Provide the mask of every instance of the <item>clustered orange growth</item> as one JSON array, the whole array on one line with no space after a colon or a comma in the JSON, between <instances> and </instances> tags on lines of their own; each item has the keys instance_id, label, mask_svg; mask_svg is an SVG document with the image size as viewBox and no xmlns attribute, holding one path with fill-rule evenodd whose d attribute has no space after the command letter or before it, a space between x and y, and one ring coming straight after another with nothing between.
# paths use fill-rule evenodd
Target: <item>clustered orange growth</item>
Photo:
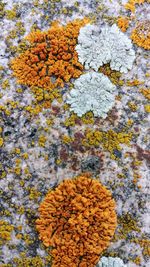
<instances>
[{"instance_id":1,"label":"clustered orange growth","mask_svg":"<svg viewBox=\"0 0 150 267\"><path fill-rule=\"evenodd\" d=\"M130 12L135 13L136 8L136 4L138 4L139 5L145 3L143 2L147 2L150 3L150 0L128 0L128 1L125 5L125 7L126 9L132 11Z\"/></svg>"},{"instance_id":2,"label":"clustered orange growth","mask_svg":"<svg viewBox=\"0 0 150 267\"><path fill-rule=\"evenodd\" d=\"M127 28L128 30L129 24L129 18L125 17L119 17L117 20L117 24L119 28L120 28L122 32L126 32Z\"/></svg>"},{"instance_id":3,"label":"clustered orange growth","mask_svg":"<svg viewBox=\"0 0 150 267\"><path fill-rule=\"evenodd\" d=\"M65 26L60 25L58 22L53 22L51 28L44 32L37 30L29 34L26 38L29 42L30 46L27 50L11 61L11 67L13 71L14 76L18 79L18 83L29 86L36 86L44 88L50 87L52 89L58 86L63 86L64 82L68 82L71 78L75 78L79 77L82 72L83 67L78 61L78 57L77 53L75 49L80 28L88 22L88 18L81 20L78 19L72 22L70 22ZM54 79L50 78L54 75Z\"/></svg>"},{"instance_id":4,"label":"clustered orange growth","mask_svg":"<svg viewBox=\"0 0 150 267\"><path fill-rule=\"evenodd\" d=\"M139 46L145 48L143 49L149 50L150 48L150 20L143 20L145 21L141 21L136 25L135 29L133 29L131 36L132 41Z\"/></svg>"},{"instance_id":5,"label":"clustered orange growth","mask_svg":"<svg viewBox=\"0 0 150 267\"><path fill-rule=\"evenodd\" d=\"M66 267L70 266L75 267L93 267L98 262L100 254L107 248L111 239L114 234L117 222L115 210L115 201L112 199L111 192L104 187L101 183L85 174L75 178L75 179L66 180L59 184L57 188L49 192L39 207L40 218L36 220L36 227L39 233L39 237L43 242L46 247L51 247L51 253L53 258L52 267Z\"/></svg>"},{"instance_id":6,"label":"clustered orange growth","mask_svg":"<svg viewBox=\"0 0 150 267\"><path fill-rule=\"evenodd\" d=\"M141 88L140 91L145 97L146 98L149 100L150 100L150 88Z\"/></svg>"}]
</instances>

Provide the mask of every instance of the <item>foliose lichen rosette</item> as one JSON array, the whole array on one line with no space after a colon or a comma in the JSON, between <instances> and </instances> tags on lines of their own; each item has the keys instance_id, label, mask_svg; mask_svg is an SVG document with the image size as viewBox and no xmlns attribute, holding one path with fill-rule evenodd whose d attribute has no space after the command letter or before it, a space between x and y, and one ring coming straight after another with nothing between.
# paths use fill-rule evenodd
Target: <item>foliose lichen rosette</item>
<instances>
[{"instance_id":1,"label":"foliose lichen rosette","mask_svg":"<svg viewBox=\"0 0 150 267\"><path fill-rule=\"evenodd\" d=\"M114 233L117 222L115 208L115 201L112 199L111 192L104 187L100 182L85 175L74 178L74 179L66 180L59 184L58 187L48 193L39 208L39 219L36 220L36 228L39 233L39 237L43 242L45 246L51 248L52 262L52 267L64 266L69 267L67 266L77 267L75 266L84 267L89 266L94 267L97 262L98 262L100 254L107 248Z\"/></svg>"},{"instance_id":2,"label":"foliose lichen rosette","mask_svg":"<svg viewBox=\"0 0 150 267\"><path fill-rule=\"evenodd\" d=\"M113 85L109 79L102 74L98 73L100 67L104 65L109 63L112 70L118 71L122 73L126 73L133 68L132 67L135 57L135 53L132 48L132 44L130 39L118 28L116 24L112 25L111 27L107 25L101 27L94 25L88 24L80 28L78 39L78 43L75 48L78 54L79 62L84 65L85 69L90 71L85 74L81 75L74 83L74 88L70 93L67 98L67 103L71 105L70 111L73 111L80 117L89 111L93 112L94 116L103 118L104 120L107 116L107 114L112 108L115 103L115 97L117 93L117 87ZM95 71L96 72L91 72L91 69Z\"/></svg>"},{"instance_id":3,"label":"foliose lichen rosette","mask_svg":"<svg viewBox=\"0 0 150 267\"><path fill-rule=\"evenodd\" d=\"M95 117L102 117L103 119L107 117L107 115L108 111L112 108L115 102L115 95L117 94L117 90L115 85L111 83L107 76L106 76L101 73L92 72L88 72L88 73L81 75L74 83L74 87L67 96L67 103L71 105L70 110L73 111L80 117L89 111L92 111Z\"/></svg>"},{"instance_id":4,"label":"foliose lichen rosette","mask_svg":"<svg viewBox=\"0 0 150 267\"><path fill-rule=\"evenodd\" d=\"M111 27L107 25L101 27L89 24L88 24L80 29L78 40L78 44L76 47L76 51L78 52L79 62L84 65L87 70L91 68L98 72L99 67L105 64L110 63L111 69L119 71L122 73L126 73L132 68L133 62L135 58L135 53L133 49L132 50L132 45L131 41L124 33L120 31L116 24L112 25Z\"/></svg>"},{"instance_id":5,"label":"foliose lichen rosette","mask_svg":"<svg viewBox=\"0 0 150 267\"><path fill-rule=\"evenodd\" d=\"M57 22L53 22L51 26L47 31L43 31L37 30L32 32L25 38L28 42L28 48L16 57L11 61L11 67L13 71L13 75L17 78L18 83L29 86L30 87L34 86L38 86L44 88L50 87L52 89L58 86L64 87L64 82L68 82L71 78L75 78L79 77L82 72L83 68L81 64L78 60L78 56L75 48L80 28L86 24L88 20L86 18L82 20L78 19L68 23L64 27Z\"/></svg>"}]
</instances>

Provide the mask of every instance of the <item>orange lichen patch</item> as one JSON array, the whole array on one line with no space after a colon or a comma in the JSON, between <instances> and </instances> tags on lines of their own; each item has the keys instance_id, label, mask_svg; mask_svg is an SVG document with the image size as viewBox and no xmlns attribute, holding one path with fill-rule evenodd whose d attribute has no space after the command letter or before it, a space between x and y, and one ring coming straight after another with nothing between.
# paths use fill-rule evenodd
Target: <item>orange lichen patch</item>
<instances>
[{"instance_id":1,"label":"orange lichen patch","mask_svg":"<svg viewBox=\"0 0 150 267\"><path fill-rule=\"evenodd\" d=\"M122 32L126 32L127 28L128 30L129 24L129 18L125 17L118 17L117 22L118 27L120 28Z\"/></svg>"},{"instance_id":2,"label":"orange lichen patch","mask_svg":"<svg viewBox=\"0 0 150 267\"><path fill-rule=\"evenodd\" d=\"M143 20L145 21L141 21L136 25L135 29L133 29L131 36L130 36L133 42L139 46L145 48L143 49L149 50L150 48L150 20Z\"/></svg>"},{"instance_id":3,"label":"orange lichen patch","mask_svg":"<svg viewBox=\"0 0 150 267\"><path fill-rule=\"evenodd\" d=\"M78 62L78 57L77 53L75 49L80 28L85 25L89 21L86 18L82 20L77 20L70 22L65 26L59 25L58 22L53 23L50 29L44 32L37 30L29 34L26 38L30 46L27 50L11 61L11 67L13 71L13 75L18 79L18 83L26 85L31 87L34 86L40 87L41 89L46 88L52 89L58 86L63 87L64 82L68 82L71 78L76 78L80 76L84 67Z\"/></svg>"},{"instance_id":4,"label":"orange lichen patch","mask_svg":"<svg viewBox=\"0 0 150 267\"><path fill-rule=\"evenodd\" d=\"M51 253L53 258L52 267L60 266L64 267L73 266L86 267L88 266L93 267L99 261L99 256L108 245L114 233L117 223L115 209L115 203L111 195L110 191L105 188L101 183L85 174L74 179L62 181L55 190L51 190L46 196L44 200L40 205L39 211L40 213L40 218L36 220L36 228L39 233L39 237L43 242L46 247L52 247Z\"/></svg>"},{"instance_id":5,"label":"orange lichen patch","mask_svg":"<svg viewBox=\"0 0 150 267\"><path fill-rule=\"evenodd\" d=\"M136 4L138 4L139 5L145 3L143 2L147 2L150 3L150 0L129 0L125 5L125 9L129 10L133 13L135 13L136 8Z\"/></svg>"},{"instance_id":6,"label":"orange lichen patch","mask_svg":"<svg viewBox=\"0 0 150 267\"><path fill-rule=\"evenodd\" d=\"M144 96L146 98L149 100L150 100L150 88L144 88L140 89L140 91Z\"/></svg>"},{"instance_id":7,"label":"orange lichen patch","mask_svg":"<svg viewBox=\"0 0 150 267\"><path fill-rule=\"evenodd\" d=\"M131 87L140 85L144 84L144 81L140 81L137 79L130 81L129 79L126 83L127 86L131 86Z\"/></svg>"}]
</instances>

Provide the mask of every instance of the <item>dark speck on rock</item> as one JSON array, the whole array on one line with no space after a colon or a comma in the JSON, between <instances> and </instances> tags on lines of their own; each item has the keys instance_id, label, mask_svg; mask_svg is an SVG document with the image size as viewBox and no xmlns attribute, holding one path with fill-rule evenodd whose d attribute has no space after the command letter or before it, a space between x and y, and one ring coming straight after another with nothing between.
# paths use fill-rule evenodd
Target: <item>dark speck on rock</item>
<instances>
[{"instance_id":1,"label":"dark speck on rock","mask_svg":"<svg viewBox=\"0 0 150 267\"><path fill-rule=\"evenodd\" d=\"M31 132L32 133L28 136L30 137L34 137L36 132L37 132L37 129L32 129Z\"/></svg>"},{"instance_id":2,"label":"dark speck on rock","mask_svg":"<svg viewBox=\"0 0 150 267\"><path fill-rule=\"evenodd\" d=\"M100 158L101 157L95 156L90 156L88 157L81 162L81 168L82 172L90 172L99 173L102 166L102 162Z\"/></svg>"},{"instance_id":3,"label":"dark speck on rock","mask_svg":"<svg viewBox=\"0 0 150 267\"><path fill-rule=\"evenodd\" d=\"M116 157L121 158L122 156L122 155L121 151L117 150L116 148L113 152Z\"/></svg>"},{"instance_id":4,"label":"dark speck on rock","mask_svg":"<svg viewBox=\"0 0 150 267\"><path fill-rule=\"evenodd\" d=\"M8 131L4 132L4 135L7 136L11 134L11 131Z\"/></svg>"},{"instance_id":5,"label":"dark speck on rock","mask_svg":"<svg viewBox=\"0 0 150 267\"><path fill-rule=\"evenodd\" d=\"M49 156L50 158L54 157L56 159L58 155L58 146L55 144L51 145L51 146L49 150Z\"/></svg>"}]
</instances>

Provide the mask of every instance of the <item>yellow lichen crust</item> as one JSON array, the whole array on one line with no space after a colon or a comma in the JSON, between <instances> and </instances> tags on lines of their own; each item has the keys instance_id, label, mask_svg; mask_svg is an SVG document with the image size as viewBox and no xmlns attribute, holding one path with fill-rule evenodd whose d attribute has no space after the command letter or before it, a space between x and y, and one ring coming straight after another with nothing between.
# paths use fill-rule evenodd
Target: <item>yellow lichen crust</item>
<instances>
[{"instance_id":1,"label":"yellow lichen crust","mask_svg":"<svg viewBox=\"0 0 150 267\"><path fill-rule=\"evenodd\" d=\"M128 213L120 217L118 217L118 224L120 227L118 231L119 235L120 235L120 239L127 238L127 235L133 231L140 232L140 227L139 229L138 224L135 218L134 218Z\"/></svg>"},{"instance_id":2,"label":"yellow lichen crust","mask_svg":"<svg viewBox=\"0 0 150 267\"><path fill-rule=\"evenodd\" d=\"M133 30L131 34L131 38L134 43L139 46L145 48L143 49L149 50L150 48L150 20L143 20L145 21L140 21Z\"/></svg>"},{"instance_id":3,"label":"yellow lichen crust","mask_svg":"<svg viewBox=\"0 0 150 267\"><path fill-rule=\"evenodd\" d=\"M125 144L129 145L130 142L132 137L132 133L119 132L119 133L116 132L112 130L108 130L107 132L103 132L103 131L87 129L86 134L85 132L85 137L83 140L82 144L88 147L91 146L99 147L100 145L101 144L105 150L110 152L112 160L113 159L117 158L116 157L114 154L114 150L122 151L121 150L121 144Z\"/></svg>"},{"instance_id":4,"label":"yellow lichen crust","mask_svg":"<svg viewBox=\"0 0 150 267\"><path fill-rule=\"evenodd\" d=\"M150 104L148 104L144 106L146 112L149 113L150 113Z\"/></svg>"},{"instance_id":5,"label":"yellow lichen crust","mask_svg":"<svg viewBox=\"0 0 150 267\"><path fill-rule=\"evenodd\" d=\"M27 257L19 258L15 258L13 259L13 263L14 263L16 267L43 267L45 266L42 259L38 256L34 257L28 258Z\"/></svg>"},{"instance_id":6,"label":"yellow lichen crust","mask_svg":"<svg viewBox=\"0 0 150 267\"><path fill-rule=\"evenodd\" d=\"M134 242L139 244L143 249L142 253L145 257L146 256L150 257L150 240L148 239L140 239L142 240L135 239Z\"/></svg>"},{"instance_id":7,"label":"yellow lichen crust","mask_svg":"<svg viewBox=\"0 0 150 267\"><path fill-rule=\"evenodd\" d=\"M99 70L100 72L107 76L108 76L108 77L111 81L113 83L116 85L120 85L120 86L124 84L123 80L121 80L121 75L122 75L119 71L113 70L110 68L110 64L106 64L102 66L101 66Z\"/></svg>"},{"instance_id":8,"label":"yellow lichen crust","mask_svg":"<svg viewBox=\"0 0 150 267\"><path fill-rule=\"evenodd\" d=\"M44 89L39 87L31 87L31 90L35 97L35 102L32 104L35 104L35 106L34 110L29 110L29 112L34 113L38 112L37 113L43 109L41 108L50 108L52 103L54 99L57 99L58 102L61 97L60 91L57 89L45 88Z\"/></svg>"},{"instance_id":9,"label":"yellow lichen crust","mask_svg":"<svg viewBox=\"0 0 150 267\"><path fill-rule=\"evenodd\" d=\"M83 175L70 180L63 181L56 189L49 192L41 204L39 210L40 218L36 220L36 228L39 233L39 237L43 242L46 247L52 247L51 253L53 258L52 267L56 267L60 266L64 267L73 266L85 267L87 266L94 267L97 262L98 262L99 256L108 245L114 233L116 226L115 202L112 198L110 191L106 189L103 185L96 180L91 178L87 175Z\"/></svg>"},{"instance_id":10,"label":"yellow lichen crust","mask_svg":"<svg viewBox=\"0 0 150 267\"><path fill-rule=\"evenodd\" d=\"M129 18L127 17L118 17L117 22L118 27L120 28L122 32L126 32L127 28L128 30L129 24Z\"/></svg>"},{"instance_id":11,"label":"yellow lichen crust","mask_svg":"<svg viewBox=\"0 0 150 267\"><path fill-rule=\"evenodd\" d=\"M46 88L54 89L58 86L63 86L64 82L68 82L72 78L76 78L80 76L84 67L78 62L78 57L77 53L75 49L80 28L85 25L88 21L88 19L84 19L82 20L77 20L70 22L65 26L61 26L58 22L54 22L49 30L42 32L39 30L30 33L26 38L30 46L27 50L11 61L11 67L13 71L13 75L18 79L18 83L33 87L38 86L36 87ZM53 82L52 76L55 77Z\"/></svg>"},{"instance_id":12,"label":"yellow lichen crust","mask_svg":"<svg viewBox=\"0 0 150 267\"><path fill-rule=\"evenodd\" d=\"M3 139L4 138L0 137L0 148L3 144Z\"/></svg>"},{"instance_id":13,"label":"yellow lichen crust","mask_svg":"<svg viewBox=\"0 0 150 267\"><path fill-rule=\"evenodd\" d=\"M6 221L0 220L0 245L1 245L7 241L11 240L11 233L14 228L12 225L11 225Z\"/></svg>"},{"instance_id":14,"label":"yellow lichen crust","mask_svg":"<svg viewBox=\"0 0 150 267\"><path fill-rule=\"evenodd\" d=\"M134 102L130 101L127 103L129 108L134 112L136 112L137 108L138 108L136 104Z\"/></svg>"}]
</instances>

